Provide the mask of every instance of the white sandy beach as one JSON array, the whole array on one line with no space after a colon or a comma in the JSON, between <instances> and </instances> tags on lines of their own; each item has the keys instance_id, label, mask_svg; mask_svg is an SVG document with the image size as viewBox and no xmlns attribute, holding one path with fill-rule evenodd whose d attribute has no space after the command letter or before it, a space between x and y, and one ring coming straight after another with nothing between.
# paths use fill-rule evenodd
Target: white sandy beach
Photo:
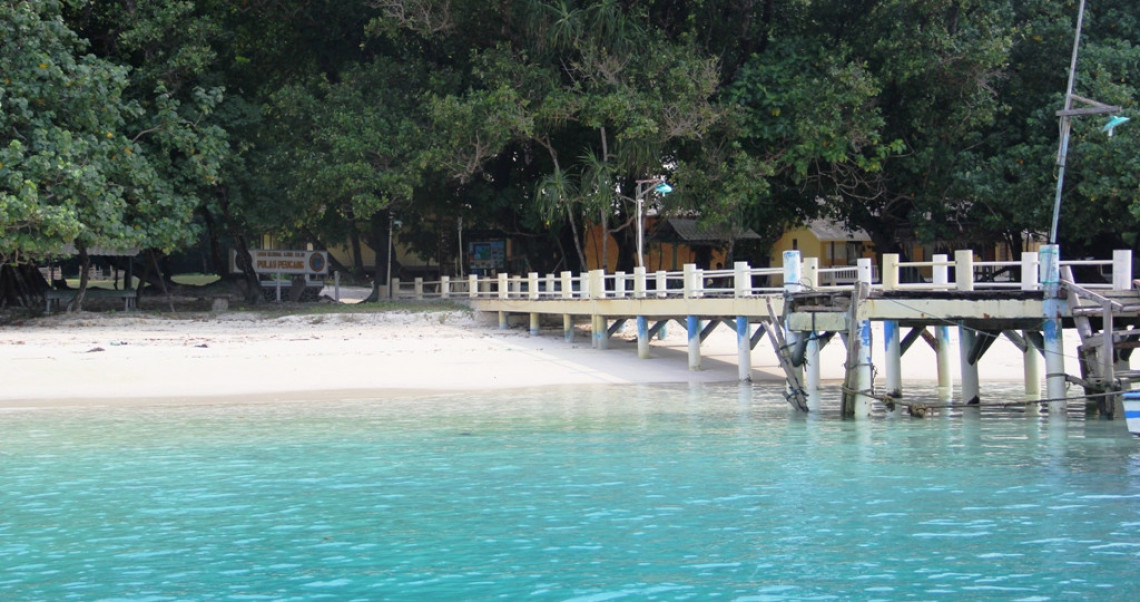
<instances>
[{"instance_id":1,"label":"white sandy beach","mask_svg":"<svg viewBox=\"0 0 1140 602\"><path fill-rule=\"evenodd\" d=\"M532 338L523 326L504 331L467 313L343 313L266 318L250 312L231 312L186 319L169 319L142 314L60 314L0 328L0 364L3 368L0 408L78 404L185 402L236 396L248 399L368 398L416 392L479 390L563 385L702 382L730 382L738 379L735 333L720 326L702 345L702 370L689 371L684 329L672 323L664 340L653 340L650 360L638 359L631 326L613 338L607 350L593 350L585 330L570 344L563 339L560 326ZM980 365L981 380L1022 380L1021 353L1004 338L993 346ZM903 358L904 382L928 388L937 377L934 353L920 341ZM752 380L778 382L783 378L769 343L765 339L752 351ZM825 348L820 362L824 380L841 380L845 353L838 338ZM882 383L882 338L876 331L875 360ZM958 361L954 352L953 369L957 383Z\"/></svg>"}]
</instances>

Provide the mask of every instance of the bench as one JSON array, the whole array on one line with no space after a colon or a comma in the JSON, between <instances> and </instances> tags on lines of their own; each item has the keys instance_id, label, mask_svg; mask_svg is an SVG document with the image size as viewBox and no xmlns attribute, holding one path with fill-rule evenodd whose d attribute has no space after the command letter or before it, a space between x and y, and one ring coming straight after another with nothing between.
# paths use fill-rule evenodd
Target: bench
<instances>
[{"instance_id":1,"label":"bench","mask_svg":"<svg viewBox=\"0 0 1140 602\"><path fill-rule=\"evenodd\" d=\"M124 312L137 307L137 291L133 289L118 290L97 288L88 288L85 294L85 299L122 299L124 303ZM68 289L62 290L52 289L45 292L45 311L50 313L55 305L56 310L62 305L70 302L78 295L78 290Z\"/></svg>"}]
</instances>

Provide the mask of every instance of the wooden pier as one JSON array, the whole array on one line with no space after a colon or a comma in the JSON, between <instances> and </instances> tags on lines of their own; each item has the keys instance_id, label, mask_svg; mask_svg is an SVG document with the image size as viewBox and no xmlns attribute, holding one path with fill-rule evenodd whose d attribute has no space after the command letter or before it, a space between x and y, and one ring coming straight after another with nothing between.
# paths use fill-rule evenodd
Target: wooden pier
<instances>
[{"instance_id":1,"label":"wooden pier","mask_svg":"<svg viewBox=\"0 0 1140 602\"><path fill-rule=\"evenodd\" d=\"M1140 294L1132 277L1132 251L1117 251L1111 260L1061 260L1057 245L1046 245L1037 253L1023 253L1020 262L980 262L969 249L923 262L901 262L897 255L885 254L877 277L870 259L860 259L856 267L821 268L817 258L801 258L798 250L784 253L782 267L756 268L740 262L728 270L703 270L687 264L682 272L606 273L600 270L579 274L473 277L458 281L416 282L410 291L393 282L395 297L467 299L476 311L497 313L500 327L507 328L510 314L528 315L531 333L537 335L543 316L562 317L564 337L572 339L575 323L589 318L593 346L603 350L612 334L632 319L636 324L639 357L649 358L652 337L670 321L679 324L688 335L689 368L701 369L701 342L719 325L736 330L740 379L751 379L751 351L766 337L774 348L786 377L788 403L803 412L819 409L819 351L837 336L846 346L843 412L858 417L870 415L875 402L923 413L927 408L906 402L902 384L902 359L912 344L921 341L935 349L940 389L948 394L952 385L950 328L958 329L961 397L956 404L981 404L977 366L997 337L1006 337L1023 352L1025 391L1029 402L1047 406L1051 414L1064 415L1067 383L1084 387L1089 410L1110 417L1123 414L1119 391L1127 390L1140 373L1129 366L1130 352L1140 344ZM882 322L885 354L882 383L876 383L872 363L872 322ZM1067 370L1062 342L1065 328L1074 329L1081 341L1073 375ZM1095 274L1078 283L1076 273Z\"/></svg>"}]
</instances>

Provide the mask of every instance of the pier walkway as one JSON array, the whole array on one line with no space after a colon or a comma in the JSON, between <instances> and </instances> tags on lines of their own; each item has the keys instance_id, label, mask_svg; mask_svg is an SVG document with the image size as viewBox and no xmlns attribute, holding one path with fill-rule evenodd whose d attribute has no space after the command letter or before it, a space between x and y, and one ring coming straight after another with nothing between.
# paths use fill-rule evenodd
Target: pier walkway
<instances>
[{"instance_id":1,"label":"pier walkway","mask_svg":"<svg viewBox=\"0 0 1140 602\"><path fill-rule=\"evenodd\" d=\"M952 386L950 328L958 328L961 404L981 404L976 366L997 337L1006 337L1023 351L1025 389L1027 402L1047 405L1050 413L1064 414L1067 383L1084 386L1088 409L1108 417L1123 414L1118 392L1129 389L1140 373L1129 366L1131 350L1140 345L1140 293L1132 275L1132 252L1125 249L1104 260L1061 260L1057 245L1046 245L1037 253L1025 252L1018 262L977 262L969 249L919 262L901 262L898 255L884 254L879 274L868 258L851 267L820 267L817 258L801 258L798 251L785 252L780 267L755 268L741 262L726 270L703 270L687 264L681 272L635 270L633 274L603 272L511 275L425 282L418 278L410 287L393 280L394 297L467 299L476 311L498 313L500 328L507 328L512 315L528 316L531 334L538 335L542 323L561 318L564 337L572 339L576 323L589 319L593 347L604 349L610 337L630 320L636 323L639 356L649 358L652 338L672 321L687 332L690 370L701 368L701 342L720 324L736 330L740 379L751 378L751 352L761 340L769 340L787 377L788 402L804 412L819 409L819 350L837 337L846 348L843 412L854 417L870 415L874 402L926 411L906 402L902 387L902 357L918 340L933 347L938 361L939 390L948 396ZM877 383L871 360L871 322L882 322L885 354L882 383ZM1072 374L1066 364L1061 339L1067 327L1082 338Z\"/></svg>"}]
</instances>

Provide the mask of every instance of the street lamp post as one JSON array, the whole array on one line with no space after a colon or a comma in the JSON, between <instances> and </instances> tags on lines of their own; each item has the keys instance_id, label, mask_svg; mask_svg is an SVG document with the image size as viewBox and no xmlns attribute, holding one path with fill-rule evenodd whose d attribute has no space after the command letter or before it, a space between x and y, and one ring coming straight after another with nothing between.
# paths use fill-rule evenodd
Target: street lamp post
<instances>
[{"instance_id":1,"label":"street lamp post","mask_svg":"<svg viewBox=\"0 0 1140 602\"><path fill-rule=\"evenodd\" d=\"M1101 114L1115 114L1121 112L1121 106L1111 106L1073 94L1080 39L1085 8L1085 0L1081 0L1079 5L1075 37L1070 66L1064 109L1055 113L1060 119L1060 142L1057 163L1058 171L1052 219L1048 243L1056 245L1063 185L1071 130L1071 121L1074 116ZM1104 129L1111 137L1115 128L1129 119L1119 116L1113 118ZM1088 106L1073 109L1074 100Z\"/></svg>"},{"instance_id":2,"label":"street lamp post","mask_svg":"<svg viewBox=\"0 0 1140 602\"><path fill-rule=\"evenodd\" d=\"M672 188L663 177L635 181L637 186L635 195L636 215L636 239L638 267L644 268L644 213L643 209L645 196L651 191L666 195L672 192Z\"/></svg>"}]
</instances>

